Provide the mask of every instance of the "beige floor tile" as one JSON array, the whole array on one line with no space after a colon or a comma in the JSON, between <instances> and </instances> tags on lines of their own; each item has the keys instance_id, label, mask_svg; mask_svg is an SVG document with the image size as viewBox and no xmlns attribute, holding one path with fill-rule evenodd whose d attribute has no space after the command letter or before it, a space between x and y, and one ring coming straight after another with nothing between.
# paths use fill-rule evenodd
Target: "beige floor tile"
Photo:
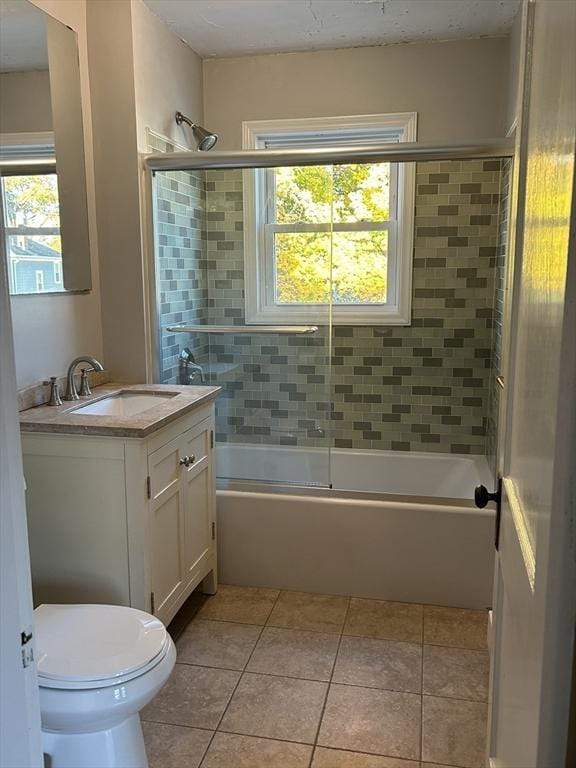
<instances>
[{"instance_id":1,"label":"beige floor tile","mask_svg":"<svg viewBox=\"0 0 576 768\"><path fill-rule=\"evenodd\" d=\"M316 749L311 768L420 768L420 763L410 760L357 753L346 751L329 749L320 747Z\"/></svg>"},{"instance_id":2,"label":"beige floor tile","mask_svg":"<svg viewBox=\"0 0 576 768\"><path fill-rule=\"evenodd\" d=\"M339 650L332 682L401 691L419 693L421 689L422 655L422 646L416 644L361 637L343 636Z\"/></svg>"},{"instance_id":3,"label":"beige floor tile","mask_svg":"<svg viewBox=\"0 0 576 768\"><path fill-rule=\"evenodd\" d=\"M415 760L420 759L420 728L421 700L420 696L413 694L339 685L331 685L318 739L318 745Z\"/></svg>"},{"instance_id":4,"label":"beige floor tile","mask_svg":"<svg viewBox=\"0 0 576 768\"><path fill-rule=\"evenodd\" d=\"M488 695L489 657L487 652L466 649L435 646L424 646L423 693L444 697L451 697L481 701L486 701Z\"/></svg>"},{"instance_id":5,"label":"beige floor tile","mask_svg":"<svg viewBox=\"0 0 576 768\"><path fill-rule=\"evenodd\" d=\"M198 618L245 623L249 624L264 625L279 594L279 590L224 585L220 585L217 594L209 598L199 611Z\"/></svg>"},{"instance_id":6,"label":"beige floor tile","mask_svg":"<svg viewBox=\"0 0 576 768\"><path fill-rule=\"evenodd\" d=\"M423 606L404 603L352 598L344 630L344 634L418 643L422 643Z\"/></svg>"},{"instance_id":7,"label":"beige floor tile","mask_svg":"<svg viewBox=\"0 0 576 768\"><path fill-rule=\"evenodd\" d=\"M149 768L198 768L212 737L212 731L151 722L143 722L142 726L149 764Z\"/></svg>"},{"instance_id":8,"label":"beige floor tile","mask_svg":"<svg viewBox=\"0 0 576 768\"><path fill-rule=\"evenodd\" d=\"M247 735L266 737L311 744L315 738L328 684L312 681L245 673L232 699L221 724L220 730Z\"/></svg>"},{"instance_id":9,"label":"beige floor tile","mask_svg":"<svg viewBox=\"0 0 576 768\"><path fill-rule=\"evenodd\" d=\"M210 667L218 667L237 670L243 670L262 630L260 626L217 621L196 620L189 625L178 640L177 645L178 661Z\"/></svg>"},{"instance_id":10,"label":"beige floor tile","mask_svg":"<svg viewBox=\"0 0 576 768\"><path fill-rule=\"evenodd\" d=\"M246 669L251 672L277 675L315 680L329 681L337 651L339 639L338 635L324 633L266 627L263 632Z\"/></svg>"},{"instance_id":11,"label":"beige floor tile","mask_svg":"<svg viewBox=\"0 0 576 768\"><path fill-rule=\"evenodd\" d=\"M177 664L168 682L160 692L142 712L142 719L178 725L192 726L215 729L228 703L240 676L239 672L191 666L184 664Z\"/></svg>"},{"instance_id":12,"label":"beige floor tile","mask_svg":"<svg viewBox=\"0 0 576 768\"><path fill-rule=\"evenodd\" d=\"M422 756L424 761L433 762L466 768L483 768L485 764L487 717L487 706L483 703L424 696L423 703L423 731L422 736L423 752Z\"/></svg>"},{"instance_id":13,"label":"beige floor tile","mask_svg":"<svg viewBox=\"0 0 576 768\"><path fill-rule=\"evenodd\" d=\"M422 763L421 764L421 768L455 768L452 766L448 766L435 763L424 762Z\"/></svg>"},{"instance_id":14,"label":"beige floor tile","mask_svg":"<svg viewBox=\"0 0 576 768\"><path fill-rule=\"evenodd\" d=\"M424 643L438 645L487 650L487 611L449 608L430 606L424 606Z\"/></svg>"},{"instance_id":15,"label":"beige floor tile","mask_svg":"<svg viewBox=\"0 0 576 768\"><path fill-rule=\"evenodd\" d=\"M308 768L312 750L311 746L282 741L223 733L217 733L202 763L202 768Z\"/></svg>"},{"instance_id":16,"label":"beige floor tile","mask_svg":"<svg viewBox=\"0 0 576 768\"><path fill-rule=\"evenodd\" d=\"M344 597L297 592L282 592L268 620L268 625L289 628L334 633L341 633L350 598Z\"/></svg>"}]
</instances>

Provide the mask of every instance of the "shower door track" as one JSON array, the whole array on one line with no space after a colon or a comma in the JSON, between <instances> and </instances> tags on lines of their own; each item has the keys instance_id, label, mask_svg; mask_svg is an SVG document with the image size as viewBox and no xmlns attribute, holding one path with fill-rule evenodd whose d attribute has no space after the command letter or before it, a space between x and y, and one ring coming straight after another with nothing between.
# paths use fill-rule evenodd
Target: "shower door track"
<instances>
[{"instance_id":1,"label":"shower door track","mask_svg":"<svg viewBox=\"0 0 576 768\"><path fill-rule=\"evenodd\" d=\"M146 155L143 159L145 168L150 172L161 171L231 169L243 169L285 166L296 166L324 164L333 164L454 160L511 158L514 154L514 141L509 138L485 140L473 143L447 145L412 143L391 143L376 145L363 145L322 149L316 148L303 148L292 150L252 150L212 152L208 153L186 152Z\"/></svg>"},{"instance_id":2,"label":"shower door track","mask_svg":"<svg viewBox=\"0 0 576 768\"><path fill-rule=\"evenodd\" d=\"M343 490L326 485L299 482L295 483L277 482L266 480L251 480L231 479L219 477L216 483L218 491L229 491L272 494L284 496L309 496L321 498L334 498L361 501L369 501L405 503L432 505L439 505L451 507L476 509L474 501L468 498L440 497L435 497L404 494L393 494L384 492L372 491Z\"/></svg>"}]
</instances>

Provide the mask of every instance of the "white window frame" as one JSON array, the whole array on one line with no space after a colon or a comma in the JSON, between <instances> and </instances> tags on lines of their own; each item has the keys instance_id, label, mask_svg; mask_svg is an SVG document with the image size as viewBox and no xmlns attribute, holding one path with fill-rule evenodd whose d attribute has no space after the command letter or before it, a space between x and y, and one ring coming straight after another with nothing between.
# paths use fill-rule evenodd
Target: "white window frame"
<instances>
[{"instance_id":1,"label":"white window frame","mask_svg":"<svg viewBox=\"0 0 576 768\"><path fill-rule=\"evenodd\" d=\"M62 266L61 261L53 261L54 283L56 284L62 284Z\"/></svg>"},{"instance_id":2,"label":"white window frame","mask_svg":"<svg viewBox=\"0 0 576 768\"><path fill-rule=\"evenodd\" d=\"M32 175L38 175L37 169L38 165L44 169L46 173L56 173L54 138L53 132L33 132L28 133L6 133L0 134L0 160L8 168L13 167L21 176ZM10 289L13 296L26 295L18 292L15 269L17 262L10 259L10 237L19 235L30 236L42 236L61 235L60 227L14 227L8 226L5 219L3 180L0 176L0 223L4 233L6 254L11 266L9 271L10 279ZM35 270L35 293L51 293L44 289L44 274L42 270ZM55 284L62 283L62 262L57 262L60 269L60 279L56 281L56 262L49 259L54 267ZM47 261L46 257L33 260Z\"/></svg>"},{"instance_id":3,"label":"white window frame","mask_svg":"<svg viewBox=\"0 0 576 768\"><path fill-rule=\"evenodd\" d=\"M274 196L270 193L274 180L274 169L245 170L243 175L244 195L244 254L246 322L257 324L280 323L326 323L330 314L334 325L409 325L411 321L412 267L415 191L415 163L394 164L390 165L393 178L390 211L396 210L396 218L376 223L342 223L326 224L325 231L388 230L388 265L387 288L389 299L387 304L333 305L329 314L327 305L280 305L275 303L275 268L273 251L274 233L280 231L320 231L318 224L281 225L273 221ZM391 142L416 142L417 112L378 115L243 122L243 148L259 150L304 147L327 147L353 145L380 145Z\"/></svg>"}]
</instances>

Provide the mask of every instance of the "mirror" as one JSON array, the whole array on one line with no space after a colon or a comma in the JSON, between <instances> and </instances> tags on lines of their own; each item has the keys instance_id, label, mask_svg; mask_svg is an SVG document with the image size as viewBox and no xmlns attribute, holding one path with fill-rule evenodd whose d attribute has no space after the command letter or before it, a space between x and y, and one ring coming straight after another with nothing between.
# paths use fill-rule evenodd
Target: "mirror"
<instances>
[{"instance_id":1,"label":"mirror","mask_svg":"<svg viewBox=\"0 0 576 768\"><path fill-rule=\"evenodd\" d=\"M40 294L91 290L91 281L85 163L79 61L76 33L26 0L3 0L0 4L0 223L2 227L2 243L8 262L11 295Z\"/></svg>"}]
</instances>

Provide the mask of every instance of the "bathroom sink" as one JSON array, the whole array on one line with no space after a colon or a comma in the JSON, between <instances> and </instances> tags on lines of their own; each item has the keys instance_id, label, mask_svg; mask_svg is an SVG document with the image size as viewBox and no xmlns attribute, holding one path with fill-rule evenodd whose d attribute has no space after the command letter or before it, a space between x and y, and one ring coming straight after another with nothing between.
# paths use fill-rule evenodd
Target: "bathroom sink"
<instances>
[{"instance_id":1,"label":"bathroom sink","mask_svg":"<svg viewBox=\"0 0 576 768\"><path fill-rule=\"evenodd\" d=\"M74 414L85 415L101 415L132 416L144 412L165 402L176 396L177 393L131 392L122 392L74 409Z\"/></svg>"}]
</instances>

